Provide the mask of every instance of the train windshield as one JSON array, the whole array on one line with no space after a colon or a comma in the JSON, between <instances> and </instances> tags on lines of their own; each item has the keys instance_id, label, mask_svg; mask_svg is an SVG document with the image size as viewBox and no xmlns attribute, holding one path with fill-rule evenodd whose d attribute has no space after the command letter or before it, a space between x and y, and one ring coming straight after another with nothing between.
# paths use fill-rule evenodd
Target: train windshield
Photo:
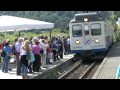
<instances>
[{"instance_id":1,"label":"train windshield","mask_svg":"<svg viewBox=\"0 0 120 90\"><path fill-rule=\"evenodd\" d=\"M91 35L101 35L101 24L97 23L93 24L91 24Z\"/></svg>"},{"instance_id":2,"label":"train windshield","mask_svg":"<svg viewBox=\"0 0 120 90\"><path fill-rule=\"evenodd\" d=\"M73 37L78 37L82 36L82 25L73 25L72 27L72 31Z\"/></svg>"},{"instance_id":3,"label":"train windshield","mask_svg":"<svg viewBox=\"0 0 120 90\"><path fill-rule=\"evenodd\" d=\"M84 33L85 35L89 35L89 26L88 25L84 25Z\"/></svg>"}]
</instances>

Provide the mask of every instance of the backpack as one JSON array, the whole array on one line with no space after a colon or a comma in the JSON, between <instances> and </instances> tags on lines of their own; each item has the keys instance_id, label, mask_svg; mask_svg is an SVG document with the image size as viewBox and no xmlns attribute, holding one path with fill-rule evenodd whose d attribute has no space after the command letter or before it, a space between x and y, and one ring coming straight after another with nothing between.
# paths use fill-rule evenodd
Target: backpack
<instances>
[{"instance_id":1,"label":"backpack","mask_svg":"<svg viewBox=\"0 0 120 90\"><path fill-rule=\"evenodd\" d=\"M7 54L6 53L2 48L2 52L1 55L2 57L6 57Z\"/></svg>"},{"instance_id":2,"label":"backpack","mask_svg":"<svg viewBox=\"0 0 120 90\"><path fill-rule=\"evenodd\" d=\"M12 54L15 55L17 54L15 47L15 43L12 47Z\"/></svg>"},{"instance_id":3,"label":"backpack","mask_svg":"<svg viewBox=\"0 0 120 90\"><path fill-rule=\"evenodd\" d=\"M51 48L57 48L57 45L54 43L52 43Z\"/></svg>"}]
</instances>

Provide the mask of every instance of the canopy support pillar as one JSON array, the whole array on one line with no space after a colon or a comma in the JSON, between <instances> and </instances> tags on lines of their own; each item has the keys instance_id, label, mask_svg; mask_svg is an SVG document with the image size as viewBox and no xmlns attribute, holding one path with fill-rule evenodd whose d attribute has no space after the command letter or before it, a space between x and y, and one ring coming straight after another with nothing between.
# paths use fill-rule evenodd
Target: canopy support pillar
<instances>
[{"instance_id":1,"label":"canopy support pillar","mask_svg":"<svg viewBox=\"0 0 120 90\"><path fill-rule=\"evenodd\" d=\"M51 34L52 30L51 28L49 33L50 37L50 41L51 39L52 34L51 36Z\"/></svg>"},{"instance_id":2,"label":"canopy support pillar","mask_svg":"<svg viewBox=\"0 0 120 90\"><path fill-rule=\"evenodd\" d=\"M21 37L20 29L18 32L18 36Z\"/></svg>"}]
</instances>

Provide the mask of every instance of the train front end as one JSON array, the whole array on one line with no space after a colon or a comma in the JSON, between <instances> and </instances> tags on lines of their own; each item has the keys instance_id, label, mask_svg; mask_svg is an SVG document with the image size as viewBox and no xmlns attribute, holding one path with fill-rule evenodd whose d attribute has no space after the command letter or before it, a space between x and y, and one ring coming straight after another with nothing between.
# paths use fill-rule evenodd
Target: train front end
<instances>
[{"instance_id":1,"label":"train front end","mask_svg":"<svg viewBox=\"0 0 120 90\"><path fill-rule=\"evenodd\" d=\"M91 20L90 17L86 16L82 17L81 19L77 20L73 19L75 20L71 20L70 24L69 22L70 34L71 50L71 52L77 54L81 54L79 55L85 58L91 58L97 56L97 55L106 51L105 46L105 42L103 30L104 29L103 27L103 23L102 19L101 21L96 20L92 18Z\"/></svg>"}]
</instances>

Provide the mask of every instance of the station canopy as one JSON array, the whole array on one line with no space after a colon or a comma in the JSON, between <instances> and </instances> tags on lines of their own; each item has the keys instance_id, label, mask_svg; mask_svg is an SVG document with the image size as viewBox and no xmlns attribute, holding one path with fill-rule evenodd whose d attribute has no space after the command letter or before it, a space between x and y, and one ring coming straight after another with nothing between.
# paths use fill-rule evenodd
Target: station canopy
<instances>
[{"instance_id":1,"label":"station canopy","mask_svg":"<svg viewBox=\"0 0 120 90\"><path fill-rule=\"evenodd\" d=\"M3 31L7 31L5 32L13 30L14 32L14 30L17 31L25 30L36 29L50 29L54 28L54 23L52 23L36 20L30 19L18 17L13 16L3 15L4 16L0 16L0 31L2 32Z\"/></svg>"}]
</instances>

